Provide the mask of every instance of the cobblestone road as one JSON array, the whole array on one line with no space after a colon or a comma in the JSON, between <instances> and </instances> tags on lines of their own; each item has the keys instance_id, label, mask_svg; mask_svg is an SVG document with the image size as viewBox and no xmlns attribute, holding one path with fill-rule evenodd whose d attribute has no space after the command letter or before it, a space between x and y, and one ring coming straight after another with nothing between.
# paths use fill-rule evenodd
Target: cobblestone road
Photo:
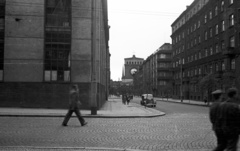
<instances>
[{"instance_id":1,"label":"cobblestone road","mask_svg":"<svg viewBox=\"0 0 240 151\"><path fill-rule=\"evenodd\" d=\"M80 127L76 118L70 119L69 126L65 127L60 126L63 119L61 118L44 118L4 117L0 117L1 122L0 129L0 146L27 146L50 147L100 147L123 148L147 150L159 151L176 150L210 150L216 145L215 138L211 128L207 114L173 114L165 116L152 118L115 118L111 119L107 118L86 118L89 124L85 127Z\"/></svg>"}]
</instances>

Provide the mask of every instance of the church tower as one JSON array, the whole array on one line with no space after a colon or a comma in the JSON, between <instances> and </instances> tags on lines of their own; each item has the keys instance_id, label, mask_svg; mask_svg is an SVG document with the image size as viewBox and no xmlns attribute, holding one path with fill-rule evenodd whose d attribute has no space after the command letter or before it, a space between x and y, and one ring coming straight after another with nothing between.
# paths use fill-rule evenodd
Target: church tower
<instances>
[{"instance_id":1,"label":"church tower","mask_svg":"<svg viewBox=\"0 0 240 151\"><path fill-rule=\"evenodd\" d=\"M143 58L138 58L134 55L130 58L125 58L124 61L124 66L122 76L122 83L125 84L132 84L133 82L133 76L138 72L139 68L142 64L144 60Z\"/></svg>"}]
</instances>

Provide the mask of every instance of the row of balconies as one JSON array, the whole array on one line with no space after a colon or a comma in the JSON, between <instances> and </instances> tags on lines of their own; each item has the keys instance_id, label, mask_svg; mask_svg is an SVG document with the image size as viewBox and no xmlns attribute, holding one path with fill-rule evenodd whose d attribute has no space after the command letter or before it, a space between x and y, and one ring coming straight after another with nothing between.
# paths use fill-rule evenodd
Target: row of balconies
<instances>
[{"instance_id":1,"label":"row of balconies","mask_svg":"<svg viewBox=\"0 0 240 151\"><path fill-rule=\"evenodd\" d=\"M204 57L200 59L190 62L183 64L183 68L189 68L195 66L196 66L209 62L216 60L219 60L225 58L226 56L230 58L234 57L235 56L239 56L240 54L240 50L236 49L238 48L230 47L225 48L227 49L222 50L222 52L217 53L213 55L206 57ZM181 66L180 64L179 67L175 68L175 69L179 70L180 66ZM173 69L174 71L174 67Z\"/></svg>"},{"instance_id":2,"label":"row of balconies","mask_svg":"<svg viewBox=\"0 0 240 151\"><path fill-rule=\"evenodd\" d=\"M189 77L185 76L185 77L182 78L184 79L179 78L174 80L176 84L180 84L182 79L183 82L197 83L200 80L205 76L208 74L203 74L201 75L197 75ZM218 71L214 73L213 74L214 78L217 79L221 79L226 77L230 78L234 78L236 77L235 75L235 71L233 70L230 70L226 71Z\"/></svg>"}]
</instances>

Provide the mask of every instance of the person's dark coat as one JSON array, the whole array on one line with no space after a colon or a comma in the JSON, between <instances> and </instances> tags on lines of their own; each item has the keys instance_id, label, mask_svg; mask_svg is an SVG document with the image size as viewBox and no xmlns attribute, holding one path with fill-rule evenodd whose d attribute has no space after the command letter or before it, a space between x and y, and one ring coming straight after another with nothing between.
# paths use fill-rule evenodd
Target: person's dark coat
<instances>
[{"instance_id":1,"label":"person's dark coat","mask_svg":"<svg viewBox=\"0 0 240 151\"><path fill-rule=\"evenodd\" d=\"M70 95L69 102L69 108L73 110L75 109L79 109L81 104L78 92L74 90L71 90L70 93L69 97Z\"/></svg>"},{"instance_id":2,"label":"person's dark coat","mask_svg":"<svg viewBox=\"0 0 240 151\"><path fill-rule=\"evenodd\" d=\"M210 108L210 120L212 124L214 132L215 131L221 131L225 133L225 134L234 133L238 133L239 135L240 129L240 110L238 105L234 103L228 102L216 102L215 104L214 102Z\"/></svg>"}]
</instances>

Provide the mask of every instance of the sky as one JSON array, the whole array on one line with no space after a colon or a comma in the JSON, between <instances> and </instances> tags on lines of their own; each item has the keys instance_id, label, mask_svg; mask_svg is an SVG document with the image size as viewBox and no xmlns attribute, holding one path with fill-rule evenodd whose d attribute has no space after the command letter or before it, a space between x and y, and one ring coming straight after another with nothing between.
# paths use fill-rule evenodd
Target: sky
<instances>
[{"instance_id":1,"label":"sky","mask_svg":"<svg viewBox=\"0 0 240 151\"><path fill-rule=\"evenodd\" d=\"M191 4L195 0L108 0L108 23L110 27L110 31L109 48L111 56L110 61L111 79L115 81L121 81L122 76L122 72L124 64L124 58L129 58L135 55L136 57L145 59L152 54L161 46L165 43L171 43L171 37L172 32L171 25L179 16L182 12L186 10L186 6Z\"/></svg>"}]
</instances>

